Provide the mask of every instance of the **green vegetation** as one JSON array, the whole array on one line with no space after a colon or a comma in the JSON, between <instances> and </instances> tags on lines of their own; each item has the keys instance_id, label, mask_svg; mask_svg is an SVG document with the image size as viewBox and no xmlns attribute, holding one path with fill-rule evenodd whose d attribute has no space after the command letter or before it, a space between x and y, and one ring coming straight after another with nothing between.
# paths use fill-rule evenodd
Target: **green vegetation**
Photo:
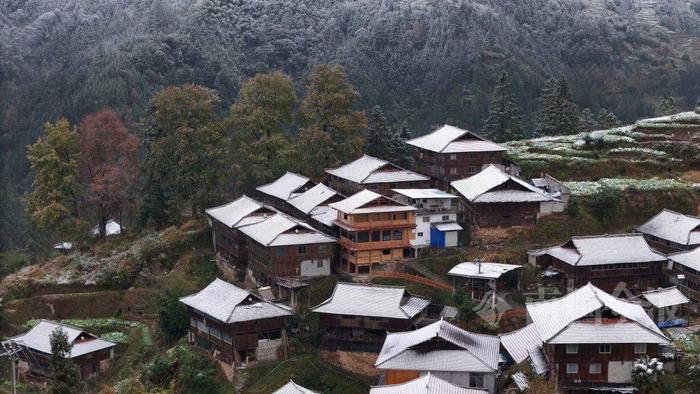
<instances>
[{"instance_id":1,"label":"green vegetation","mask_svg":"<svg viewBox=\"0 0 700 394\"><path fill-rule=\"evenodd\" d=\"M159 325L166 341L171 342L180 338L184 335L189 325L189 321L185 307L179 302L179 298L184 295L171 290L167 290L160 300L159 317Z\"/></svg>"},{"instance_id":2,"label":"green vegetation","mask_svg":"<svg viewBox=\"0 0 700 394\"><path fill-rule=\"evenodd\" d=\"M52 333L50 337L51 353L49 361L49 370L52 381L49 388L50 394L73 394L86 392L86 387L84 382L81 377L80 371L77 365L68 356L71 351L71 346L68 341L68 335L60 328L56 328Z\"/></svg>"}]
</instances>

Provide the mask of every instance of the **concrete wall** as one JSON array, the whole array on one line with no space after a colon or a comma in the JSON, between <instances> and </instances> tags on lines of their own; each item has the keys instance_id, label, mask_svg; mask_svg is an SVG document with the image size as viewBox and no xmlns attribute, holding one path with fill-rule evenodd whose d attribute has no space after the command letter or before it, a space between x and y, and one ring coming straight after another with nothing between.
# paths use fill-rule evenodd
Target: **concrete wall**
<instances>
[{"instance_id":1,"label":"concrete wall","mask_svg":"<svg viewBox=\"0 0 700 394\"><path fill-rule=\"evenodd\" d=\"M458 231L450 231L445 233L445 246L448 247L456 247L458 244Z\"/></svg>"},{"instance_id":2,"label":"concrete wall","mask_svg":"<svg viewBox=\"0 0 700 394\"><path fill-rule=\"evenodd\" d=\"M300 261L300 276L305 277L309 277L326 276L330 275L331 271L331 263L329 258L320 260L318 259L306 260ZM319 263L321 265L319 268Z\"/></svg>"},{"instance_id":3,"label":"concrete wall","mask_svg":"<svg viewBox=\"0 0 700 394\"><path fill-rule=\"evenodd\" d=\"M435 213L416 216L416 220L415 239L411 240L412 246L418 248L425 247L429 247L431 242L430 233L431 224L436 223L450 221L457 222L457 215L455 211L454 213ZM443 216L448 216L448 220L443 220ZM427 218L427 223L424 218ZM456 246L456 242L455 244L452 246Z\"/></svg>"},{"instance_id":4,"label":"concrete wall","mask_svg":"<svg viewBox=\"0 0 700 394\"><path fill-rule=\"evenodd\" d=\"M608 383L632 383L632 370L634 363L633 361L608 361Z\"/></svg>"},{"instance_id":5,"label":"concrete wall","mask_svg":"<svg viewBox=\"0 0 700 394\"><path fill-rule=\"evenodd\" d=\"M266 361L277 360L277 351L282 344L282 339L280 338L278 339L270 340L264 339L258 341L258 345L257 352L256 356L258 361Z\"/></svg>"}]
</instances>

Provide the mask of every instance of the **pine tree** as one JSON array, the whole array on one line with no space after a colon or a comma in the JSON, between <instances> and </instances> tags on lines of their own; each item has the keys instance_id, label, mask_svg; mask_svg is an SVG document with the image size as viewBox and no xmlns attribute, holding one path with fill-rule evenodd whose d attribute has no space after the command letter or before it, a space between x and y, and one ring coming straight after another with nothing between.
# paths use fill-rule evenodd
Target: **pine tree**
<instances>
[{"instance_id":1,"label":"pine tree","mask_svg":"<svg viewBox=\"0 0 700 394\"><path fill-rule=\"evenodd\" d=\"M598 122L602 130L603 129L609 129L621 126L621 124L617 117L612 112L606 111L608 110L604 108L599 111Z\"/></svg>"},{"instance_id":2,"label":"pine tree","mask_svg":"<svg viewBox=\"0 0 700 394\"><path fill-rule=\"evenodd\" d=\"M553 79L548 80L539 98L540 107L537 115L535 133L539 135L572 134L577 132L578 120L576 105L572 101L567 81L563 76L558 79Z\"/></svg>"},{"instance_id":3,"label":"pine tree","mask_svg":"<svg viewBox=\"0 0 700 394\"><path fill-rule=\"evenodd\" d=\"M485 121L484 134L498 142L521 139L522 133L520 122L522 110L516 102L516 98L512 90L512 85L506 72L503 72L500 77L491 99L489 106L489 113L488 117Z\"/></svg>"},{"instance_id":4,"label":"pine tree","mask_svg":"<svg viewBox=\"0 0 700 394\"><path fill-rule=\"evenodd\" d=\"M659 107L660 113L665 116L671 115L675 114L679 112L678 108L673 97L669 96L665 96L660 99Z\"/></svg>"},{"instance_id":5,"label":"pine tree","mask_svg":"<svg viewBox=\"0 0 700 394\"><path fill-rule=\"evenodd\" d=\"M48 391L53 394L69 394L82 393L86 392L86 386L81 377L80 371L70 357L72 345L68 342L68 336L62 328L58 327L50 334L51 355L49 361L49 367L51 379L51 385Z\"/></svg>"},{"instance_id":6,"label":"pine tree","mask_svg":"<svg viewBox=\"0 0 700 394\"><path fill-rule=\"evenodd\" d=\"M391 133L391 161L400 166L406 168L411 168L413 164L413 153L411 147L405 142L411 138L407 123L404 121L399 129Z\"/></svg>"},{"instance_id":7,"label":"pine tree","mask_svg":"<svg viewBox=\"0 0 700 394\"><path fill-rule=\"evenodd\" d=\"M365 134L364 147L364 152L368 155L389 160L392 155L392 139L393 135L386 126L386 122L381 109L377 104L371 111L367 130Z\"/></svg>"},{"instance_id":8,"label":"pine tree","mask_svg":"<svg viewBox=\"0 0 700 394\"><path fill-rule=\"evenodd\" d=\"M585 108L581 113L579 117L578 128L579 132L588 132L596 130L600 128L599 124L594 114L589 108Z\"/></svg>"}]
</instances>

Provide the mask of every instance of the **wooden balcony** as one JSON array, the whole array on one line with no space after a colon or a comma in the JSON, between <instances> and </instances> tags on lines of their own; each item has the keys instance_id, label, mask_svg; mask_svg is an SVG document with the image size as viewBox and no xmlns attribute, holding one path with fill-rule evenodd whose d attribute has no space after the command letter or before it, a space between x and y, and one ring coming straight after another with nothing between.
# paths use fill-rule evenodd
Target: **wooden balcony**
<instances>
[{"instance_id":1,"label":"wooden balcony","mask_svg":"<svg viewBox=\"0 0 700 394\"><path fill-rule=\"evenodd\" d=\"M354 222L350 223L346 222L341 222L344 227L350 228L356 231L360 231L378 229L391 229L414 228L416 227L415 217L410 218L412 219L400 220L369 221L363 222Z\"/></svg>"},{"instance_id":2,"label":"wooden balcony","mask_svg":"<svg viewBox=\"0 0 700 394\"><path fill-rule=\"evenodd\" d=\"M365 242L360 243L351 241L345 238L341 237L338 241L340 245L350 250L360 251L373 250L391 249L402 248L411 248L410 239L395 240L389 241Z\"/></svg>"}]
</instances>

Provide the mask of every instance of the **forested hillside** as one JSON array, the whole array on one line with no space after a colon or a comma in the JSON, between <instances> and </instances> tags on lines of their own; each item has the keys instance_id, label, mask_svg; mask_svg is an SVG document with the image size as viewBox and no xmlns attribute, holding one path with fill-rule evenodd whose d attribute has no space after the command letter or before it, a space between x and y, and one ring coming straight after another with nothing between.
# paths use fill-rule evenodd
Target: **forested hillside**
<instances>
[{"instance_id":1,"label":"forested hillside","mask_svg":"<svg viewBox=\"0 0 700 394\"><path fill-rule=\"evenodd\" d=\"M502 71L508 71L517 101L522 108L525 134L533 129L540 91L548 78L565 76L576 105L596 112L605 107L624 122L658 113L657 104L662 96L673 96L679 108L693 107L700 84L700 0L526 0L427 1L363 0L197 0L9 0L0 2L0 140L2 175L0 195L0 246L6 249L8 232L15 247L28 229L20 200L29 185L26 148L42 131L42 123L64 116L74 123L86 114L107 106L115 110L137 136L143 133L140 123L152 94L167 86L190 82L209 87L220 96L219 112L226 113L243 81L259 72L282 71L290 76L301 99L309 70L323 62L342 64L361 97L359 110L381 105L390 126L406 121L415 135L425 133L431 125L447 122L479 131L487 114L490 96Z\"/></svg>"}]
</instances>

